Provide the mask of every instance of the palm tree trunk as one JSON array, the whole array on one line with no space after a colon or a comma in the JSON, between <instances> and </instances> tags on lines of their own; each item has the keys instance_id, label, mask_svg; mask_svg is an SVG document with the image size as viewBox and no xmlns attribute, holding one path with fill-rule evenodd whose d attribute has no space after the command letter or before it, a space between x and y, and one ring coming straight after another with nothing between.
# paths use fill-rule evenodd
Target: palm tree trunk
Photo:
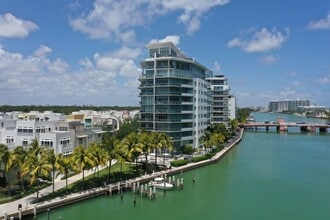
<instances>
[{"instance_id":1,"label":"palm tree trunk","mask_svg":"<svg viewBox=\"0 0 330 220\"><path fill-rule=\"evenodd\" d=\"M39 185L40 183L38 179L37 182L38 180L37 187L37 198L36 199L38 203L39 195Z\"/></svg>"},{"instance_id":2,"label":"palm tree trunk","mask_svg":"<svg viewBox=\"0 0 330 220\"><path fill-rule=\"evenodd\" d=\"M82 190L84 190L84 168L82 171L82 176L83 174L82 179Z\"/></svg>"},{"instance_id":3,"label":"palm tree trunk","mask_svg":"<svg viewBox=\"0 0 330 220\"><path fill-rule=\"evenodd\" d=\"M155 167L157 171L157 156L158 152L156 148L155 151Z\"/></svg>"},{"instance_id":4,"label":"palm tree trunk","mask_svg":"<svg viewBox=\"0 0 330 220\"><path fill-rule=\"evenodd\" d=\"M120 164L120 182L122 179L122 173L123 175L122 168L122 161Z\"/></svg>"},{"instance_id":5,"label":"palm tree trunk","mask_svg":"<svg viewBox=\"0 0 330 220\"><path fill-rule=\"evenodd\" d=\"M67 193L68 185L68 172L66 170L65 174L66 182L66 191Z\"/></svg>"},{"instance_id":6,"label":"palm tree trunk","mask_svg":"<svg viewBox=\"0 0 330 220\"><path fill-rule=\"evenodd\" d=\"M53 190L52 188L53 191L52 192L54 197L55 187L55 168L53 165L52 170L52 176Z\"/></svg>"},{"instance_id":7,"label":"palm tree trunk","mask_svg":"<svg viewBox=\"0 0 330 220\"><path fill-rule=\"evenodd\" d=\"M145 155L145 172L147 173L148 172L147 167L148 169L148 157L146 153Z\"/></svg>"},{"instance_id":8,"label":"palm tree trunk","mask_svg":"<svg viewBox=\"0 0 330 220\"><path fill-rule=\"evenodd\" d=\"M109 162L108 171L108 181L110 184L110 177L111 169L112 161L110 158Z\"/></svg>"}]
</instances>

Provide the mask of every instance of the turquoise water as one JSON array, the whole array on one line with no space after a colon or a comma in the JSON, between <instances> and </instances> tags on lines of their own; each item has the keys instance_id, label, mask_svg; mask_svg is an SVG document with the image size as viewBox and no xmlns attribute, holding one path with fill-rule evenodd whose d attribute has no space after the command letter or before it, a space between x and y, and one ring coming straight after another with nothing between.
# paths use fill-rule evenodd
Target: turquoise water
<instances>
[{"instance_id":1,"label":"turquoise water","mask_svg":"<svg viewBox=\"0 0 330 220\"><path fill-rule=\"evenodd\" d=\"M300 219L330 219L330 131L326 134L302 134L298 132L279 134L275 132L256 131L250 131L245 133L243 140L219 162L216 164L194 170L183 174L184 180L184 190L173 190L166 193L159 191L155 200L151 200L131 193L125 193L122 202L118 194L111 197L103 196L61 208L50 210L50 219L106 219L132 219L136 220L149 219L188 219L192 220L203 219L270 219ZM254 117L264 120L273 115L257 114ZM47 219L46 213L38 214L38 219ZM306 120L292 115L293 122L297 119ZM191 183L194 175L196 180L195 184ZM132 205L135 197L137 206Z\"/></svg>"}]
</instances>

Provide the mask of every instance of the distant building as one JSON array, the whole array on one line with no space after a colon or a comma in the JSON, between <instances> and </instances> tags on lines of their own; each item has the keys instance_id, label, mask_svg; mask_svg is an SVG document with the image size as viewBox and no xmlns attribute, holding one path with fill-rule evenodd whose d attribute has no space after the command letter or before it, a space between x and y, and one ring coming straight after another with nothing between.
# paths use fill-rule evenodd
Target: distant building
<instances>
[{"instance_id":1,"label":"distant building","mask_svg":"<svg viewBox=\"0 0 330 220\"><path fill-rule=\"evenodd\" d=\"M275 101L271 101L269 104L269 111L272 112L283 112L288 111L297 112L299 109L299 107L306 106L310 106L310 101L308 100L303 100L297 99L299 100L291 100Z\"/></svg>"}]
</instances>

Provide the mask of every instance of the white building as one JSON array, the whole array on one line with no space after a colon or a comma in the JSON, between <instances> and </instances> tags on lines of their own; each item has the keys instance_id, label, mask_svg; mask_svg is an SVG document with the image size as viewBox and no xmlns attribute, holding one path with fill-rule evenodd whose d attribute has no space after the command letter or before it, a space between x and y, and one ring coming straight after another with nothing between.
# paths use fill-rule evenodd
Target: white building
<instances>
[{"instance_id":1,"label":"white building","mask_svg":"<svg viewBox=\"0 0 330 220\"><path fill-rule=\"evenodd\" d=\"M148 131L155 131L165 133L172 138L176 150L185 145L189 144L196 148L201 146L200 140L210 123L224 123L228 124L229 120L228 102L229 88L227 81L224 76L218 77L213 77L213 72L195 60L186 56L171 42L164 42L160 43L151 43L146 46L150 55L145 60L141 62L142 73L139 79L140 83L140 95L141 99L140 118L141 126ZM230 103L234 105L235 101Z\"/></svg>"},{"instance_id":2,"label":"white building","mask_svg":"<svg viewBox=\"0 0 330 220\"><path fill-rule=\"evenodd\" d=\"M0 143L6 145L10 148L14 148L18 146L28 147L34 139L38 140L40 146L45 147L50 147L54 149L55 153L63 153L64 155L71 154L76 146L80 145L87 146L93 142L101 142L103 132L98 128L91 127L85 128L84 122L80 120L72 120L66 119L66 117L60 114L49 112L40 113L38 112L29 112L31 113L9 114L4 114L0 115Z\"/></svg>"}]
</instances>

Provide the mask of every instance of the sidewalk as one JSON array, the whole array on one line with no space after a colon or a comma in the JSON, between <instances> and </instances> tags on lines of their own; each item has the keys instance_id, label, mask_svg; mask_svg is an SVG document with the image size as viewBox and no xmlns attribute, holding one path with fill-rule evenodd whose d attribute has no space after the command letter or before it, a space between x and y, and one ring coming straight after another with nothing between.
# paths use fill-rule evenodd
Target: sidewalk
<instances>
[{"instance_id":1,"label":"sidewalk","mask_svg":"<svg viewBox=\"0 0 330 220\"><path fill-rule=\"evenodd\" d=\"M37 192L34 193L20 199L0 205L0 216L4 216L6 212L8 214L10 213L17 212L19 204L21 204L23 210L29 208L33 208L35 204L30 204L30 202L36 199ZM59 177L55 179L55 191L66 187L66 179L61 180L62 176L59 176ZM39 197L42 197L52 193L53 189L53 185L51 183L51 185L47 187L40 190L39 193ZM68 185L75 182L79 181L82 177L82 172L78 174L68 178ZM89 170L85 170L85 178L90 175L94 174L95 168L93 168ZM112 162L112 166L118 161L114 160ZM101 165L99 168L100 170L106 167L106 166L101 167Z\"/></svg>"}]
</instances>

